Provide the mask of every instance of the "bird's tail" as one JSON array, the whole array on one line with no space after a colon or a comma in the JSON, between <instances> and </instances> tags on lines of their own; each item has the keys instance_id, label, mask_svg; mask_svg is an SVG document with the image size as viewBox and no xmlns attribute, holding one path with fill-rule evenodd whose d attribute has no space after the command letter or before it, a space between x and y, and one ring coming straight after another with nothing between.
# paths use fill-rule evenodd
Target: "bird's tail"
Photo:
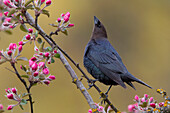
<instances>
[{"instance_id":1,"label":"bird's tail","mask_svg":"<svg viewBox=\"0 0 170 113\"><path fill-rule=\"evenodd\" d=\"M152 87L142 81L143 80L138 79L131 74L129 72L127 76L126 77L128 78L125 78L129 80L126 81L127 84L131 86L131 87L135 89L134 85L130 82L133 81L131 82L135 81L148 87L152 89L154 89Z\"/></svg>"}]
</instances>

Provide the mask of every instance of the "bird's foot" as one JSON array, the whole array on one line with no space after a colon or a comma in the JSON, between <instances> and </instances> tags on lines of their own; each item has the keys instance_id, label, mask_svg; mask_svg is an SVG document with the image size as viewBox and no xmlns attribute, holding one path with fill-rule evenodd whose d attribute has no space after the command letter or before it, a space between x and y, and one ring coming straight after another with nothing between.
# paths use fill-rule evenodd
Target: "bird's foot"
<instances>
[{"instance_id":1,"label":"bird's foot","mask_svg":"<svg viewBox=\"0 0 170 113\"><path fill-rule=\"evenodd\" d=\"M100 95L101 95L100 99L103 98L101 102L101 106L104 102L105 105L106 99L107 97L108 99L108 95L106 91L106 93L101 92Z\"/></svg>"},{"instance_id":2,"label":"bird's foot","mask_svg":"<svg viewBox=\"0 0 170 113\"><path fill-rule=\"evenodd\" d=\"M89 89L88 87L87 90L91 89L92 86L93 88L94 83L99 80L97 79L92 80L94 79L90 79L88 82Z\"/></svg>"}]
</instances>

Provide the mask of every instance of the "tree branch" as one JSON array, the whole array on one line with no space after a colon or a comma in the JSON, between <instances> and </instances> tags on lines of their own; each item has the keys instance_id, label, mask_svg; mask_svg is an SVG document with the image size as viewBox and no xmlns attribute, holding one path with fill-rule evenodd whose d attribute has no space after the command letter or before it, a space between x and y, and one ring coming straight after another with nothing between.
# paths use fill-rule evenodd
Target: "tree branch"
<instances>
[{"instance_id":1,"label":"tree branch","mask_svg":"<svg viewBox=\"0 0 170 113\"><path fill-rule=\"evenodd\" d=\"M92 98L82 83L78 78L76 74L66 59L63 55L60 50L58 51L60 55L60 59L69 73L70 73L71 78L72 76L73 81L79 89L86 99L89 105L92 109L96 109L97 107L94 103ZM38 30L40 35L44 38L51 47L55 47L56 45L57 44L53 41L52 40L43 30L37 23L37 26L35 26L35 22L32 16L27 12L25 12L24 15L28 23L37 30Z\"/></svg>"}]
</instances>

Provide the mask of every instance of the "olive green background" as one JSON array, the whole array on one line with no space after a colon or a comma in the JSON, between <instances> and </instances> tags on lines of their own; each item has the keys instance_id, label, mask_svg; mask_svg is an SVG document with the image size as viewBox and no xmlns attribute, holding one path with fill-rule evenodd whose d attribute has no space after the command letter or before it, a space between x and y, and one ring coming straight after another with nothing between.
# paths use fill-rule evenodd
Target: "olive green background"
<instances>
[{"instance_id":1,"label":"olive green background","mask_svg":"<svg viewBox=\"0 0 170 113\"><path fill-rule=\"evenodd\" d=\"M116 107L122 111L127 111L127 105L134 103L133 99L136 94L140 96L147 94L154 97L159 102L163 101L162 97L156 92L156 88L163 88L170 94L169 80L170 68L170 0L95 0L67 0L63 1L53 0L52 5L47 8L50 12L50 18L44 15L39 18L39 24L48 34L56 29L48 25L50 23L54 23L61 13L65 13L69 11L71 13L70 22L76 25L72 28L68 29L69 35L67 36L61 33L57 36L53 37L59 46L61 46L83 69L87 73L89 77L91 77L83 66L83 59L84 49L90 38L93 26L93 16L97 16L105 26L107 30L109 40L122 58L129 71L138 78L147 83L155 89L151 89L137 83L133 83L136 87L136 91L128 86L126 90L119 86L112 87L112 88L109 94L109 98ZM49 65L50 73L56 75L56 80L52 82L49 86L43 85L39 85L32 88L32 95L35 102L34 107L35 113L87 113L89 107L84 97L72 82L70 75L64 67L58 58L54 64ZM17 103L13 101L8 101L5 97L5 89L9 87L15 87L19 90L19 94L25 92L24 86L22 84L14 74L5 69L5 67L11 68L9 63L6 63L0 66L0 103L3 103L5 108L10 104ZM0 31L0 48L5 50L11 42L17 43L27 34L19 30L19 26L13 30L13 35L8 35ZM22 55L30 59L33 54L33 45L28 44L24 47ZM89 92L96 103L100 103L99 95L97 91L92 87ZM25 110L23 112L18 106L12 111L15 113L28 113L29 111L28 105L24 106ZM105 86L101 83L97 82L96 84L105 92L109 86ZM70 63L75 70L78 76L80 77L81 73ZM88 87L85 78L83 82L87 88ZM21 63L27 64L23 62L18 62L18 68ZM23 75L23 71L18 71Z\"/></svg>"}]
</instances>

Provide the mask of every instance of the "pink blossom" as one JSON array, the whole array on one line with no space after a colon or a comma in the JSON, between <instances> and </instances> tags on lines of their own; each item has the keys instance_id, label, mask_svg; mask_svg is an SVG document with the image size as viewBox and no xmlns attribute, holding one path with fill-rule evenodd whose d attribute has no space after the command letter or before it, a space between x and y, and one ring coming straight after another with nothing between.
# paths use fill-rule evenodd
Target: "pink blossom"
<instances>
[{"instance_id":1,"label":"pink blossom","mask_svg":"<svg viewBox=\"0 0 170 113\"><path fill-rule=\"evenodd\" d=\"M39 62L38 66L40 67L38 68L44 68L45 67L45 63L43 62Z\"/></svg>"},{"instance_id":2,"label":"pink blossom","mask_svg":"<svg viewBox=\"0 0 170 113\"><path fill-rule=\"evenodd\" d=\"M5 18L5 21L10 22L11 20L11 18Z\"/></svg>"},{"instance_id":3,"label":"pink blossom","mask_svg":"<svg viewBox=\"0 0 170 113\"><path fill-rule=\"evenodd\" d=\"M14 99L14 97L12 93L8 94L7 93L7 98L10 99Z\"/></svg>"},{"instance_id":4,"label":"pink blossom","mask_svg":"<svg viewBox=\"0 0 170 113\"><path fill-rule=\"evenodd\" d=\"M54 75L50 75L48 78L52 80L55 80L55 76Z\"/></svg>"},{"instance_id":5,"label":"pink blossom","mask_svg":"<svg viewBox=\"0 0 170 113\"><path fill-rule=\"evenodd\" d=\"M92 110L90 109L89 108L88 113L92 113Z\"/></svg>"},{"instance_id":6,"label":"pink blossom","mask_svg":"<svg viewBox=\"0 0 170 113\"><path fill-rule=\"evenodd\" d=\"M20 45L18 49L20 53L22 50L22 45Z\"/></svg>"},{"instance_id":7,"label":"pink blossom","mask_svg":"<svg viewBox=\"0 0 170 113\"><path fill-rule=\"evenodd\" d=\"M156 104L154 103L150 103L150 106L154 108L156 107Z\"/></svg>"},{"instance_id":8,"label":"pink blossom","mask_svg":"<svg viewBox=\"0 0 170 113\"><path fill-rule=\"evenodd\" d=\"M17 92L16 88L13 88L11 89L14 94L17 94Z\"/></svg>"},{"instance_id":9,"label":"pink blossom","mask_svg":"<svg viewBox=\"0 0 170 113\"><path fill-rule=\"evenodd\" d=\"M150 97L149 102L152 103L153 101L153 97Z\"/></svg>"},{"instance_id":10,"label":"pink blossom","mask_svg":"<svg viewBox=\"0 0 170 113\"><path fill-rule=\"evenodd\" d=\"M32 66L32 70L36 71L38 67L38 64L34 62Z\"/></svg>"},{"instance_id":11,"label":"pink blossom","mask_svg":"<svg viewBox=\"0 0 170 113\"><path fill-rule=\"evenodd\" d=\"M50 81L48 80L43 80L44 84L49 85L50 83Z\"/></svg>"},{"instance_id":12,"label":"pink blossom","mask_svg":"<svg viewBox=\"0 0 170 113\"><path fill-rule=\"evenodd\" d=\"M68 27L73 27L75 25L73 24L69 24Z\"/></svg>"},{"instance_id":13,"label":"pink blossom","mask_svg":"<svg viewBox=\"0 0 170 113\"><path fill-rule=\"evenodd\" d=\"M41 3L44 3L45 1L46 0L41 0Z\"/></svg>"},{"instance_id":14,"label":"pink blossom","mask_svg":"<svg viewBox=\"0 0 170 113\"><path fill-rule=\"evenodd\" d=\"M14 43L10 43L9 48L9 50L13 50L16 49L17 45Z\"/></svg>"},{"instance_id":15,"label":"pink blossom","mask_svg":"<svg viewBox=\"0 0 170 113\"><path fill-rule=\"evenodd\" d=\"M7 10L6 12L5 10L4 15L7 16L9 12Z\"/></svg>"},{"instance_id":16,"label":"pink blossom","mask_svg":"<svg viewBox=\"0 0 170 113\"><path fill-rule=\"evenodd\" d=\"M39 53L39 55L43 55L43 53Z\"/></svg>"},{"instance_id":17,"label":"pink blossom","mask_svg":"<svg viewBox=\"0 0 170 113\"><path fill-rule=\"evenodd\" d=\"M162 103L159 103L159 107L162 107L164 104L164 102L160 102Z\"/></svg>"},{"instance_id":18,"label":"pink blossom","mask_svg":"<svg viewBox=\"0 0 170 113\"><path fill-rule=\"evenodd\" d=\"M136 94L135 99L138 103L139 99L138 94L137 96Z\"/></svg>"},{"instance_id":19,"label":"pink blossom","mask_svg":"<svg viewBox=\"0 0 170 113\"><path fill-rule=\"evenodd\" d=\"M70 17L70 13L68 12L64 15Z\"/></svg>"},{"instance_id":20,"label":"pink blossom","mask_svg":"<svg viewBox=\"0 0 170 113\"><path fill-rule=\"evenodd\" d=\"M62 12L61 17L64 17L65 14L64 15Z\"/></svg>"},{"instance_id":21,"label":"pink blossom","mask_svg":"<svg viewBox=\"0 0 170 113\"><path fill-rule=\"evenodd\" d=\"M4 105L0 104L0 110L3 110L3 106Z\"/></svg>"},{"instance_id":22,"label":"pink blossom","mask_svg":"<svg viewBox=\"0 0 170 113\"><path fill-rule=\"evenodd\" d=\"M102 112L104 108L102 107L104 106L99 106L99 107L98 111L101 112Z\"/></svg>"},{"instance_id":23,"label":"pink blossom","mask_svg":"<svg viewBox=\"0 0 170 113\"><path fill-rule=\"evenodd\" d=\"M38 76L39 73L38 72L34 72L33 76L35 77Z\"/></svg>"},{"instance_id":24,"label":"pink blossom","mask_svg":"<svg viewBox=\"0 0 170 113\"><path fill-rule=\"evenodd\" d=\"M28 29L29 33L32 33L33 31L34 30L30 28Z\"/></svg>"},{"instance_id":25,"label":"pink blossom","mask_svg":"<svg viewBox=\"0 0 170 113\"><path fill-rule=\"evenodd\" d=\"M10 56L12 55L12 51L10 50L6 53Z\"/></svg>"},{"instance_id":26,"label":"pink blossom","mask_svg":"<svg viewBox=\"0 0 170 113\"><path fill-rule=\"evenodd\" d=\"M11 4L10 0L3 0L3 3L7 6L9 6L10 2Z\"/></svg>"},{"instance_id":27,"label":"pink blossom","mask_svg":"<svg viewBox=\"0 0 170 113\"><path fill-rule=\"evenodd\" d=\"M54 53L57 53L57 50L54 50Z\"/></svg>"},{"instance_id":28,"label":"pink blossom","mask_svg":"<svg viewBox=\"0 0 170 113\"><path fill-rule=\"evenodd\" d=\"M141 102L148 102L148 100L147 100L143 97L141 100Z\"/></svg>"},{"instance_id":29,"label":"pink blossom","mask_svg":"<svg viewBox=\"0 0 170 113\"><path fill-rule=\"evenodd\" d=\"M61 22L61 18L59 18L56 20L60 23Z\"/></svg>"},{"instance_id":30,"label":"pink blossom","mask_svg":"<svg viewBox=\"0 0 170 113\"><path fill-rule=\"evenodd\" d=\"M69 20L69 18L66 14L64 17L64 23L67 23Z\"/></svg>"},{"instance_id":31,"label":"pink blossom","mask_svg":"<svg viewBox=\"0 0 170 113\"><path fill-rule=\"evenodd\" d=\"M29 40L31 39L31 37L28 33L28 35L26 35L26 39Z\"/></svg>"},{"instance_id":32,"label":"pink blossom","mask_svg":"<svg viewBox=\"0 0 170 113\"><path fill-rule=\"evenodd\" d=\"M24 45L23 41L21 41L20 40L19 45Z\"/></svg>"},{"instance_id":33,"label":"pink blossom","mask_svg":"<svg viewBox=\"0 0 170 113\"><path fill-rule=\"evenodd\" d=\"M46 68L42 70L44 71L43 72L45 75L49 74L49 70L50 69Z\"/></svg>"},{"instance_id":34,"label":"pink blossom","mask_svg":"<svg viewBox=\"0 0 170 113\"><path fill-rule=\"evenodd\" d=\"M36 57L32 57L31 59L32 61L36 61L38 59Z\"/></svg>"},{"instance_id":35,"label":"pink blossom","mask_svg":"<svg viewBox=\"0 0 170 113\"><path fill-rule=\"evenodd\" d=\"M9 25L9 29L10 27L11 29L15 27L13 25Z\"/></svg>"},{"instance_id":36,"label":"pink blossom","mask_svg":"<svg viewBox=\"0 0 170 113\"><path fill-rule=\"evenodd\" d=\"M30 59L29 62L29 66L31 67L35 62Z\"/></svg>"},{"instance_id":37,"label":"pink blossom","mask_svg":"<svg viewBox=\"0 0 170 113\"><path fill-rule=\"evenodd\" d=\"M12 110L14 106L13 105L9 105L7 109L8 110Z\"/></svg>"},{"instance_id":38,"label":"pink blossom","mask_svg":"<svg viewBox=\"0 0 170 113\"><path fill-rule=\"evenodd\" d=\"M135 105L129 105L128 107L128 111L131 112L133 112L135 109Z\"/></svg>"},{"instance_id":39,"label":"pink blossom","mask_svg":"<svg viewBox=\"0 0 170 113\"><path fill-rule=\"evenodd\" d=\"M46 2L46 6L52 5L51 4L51 0L47 0Z\"/></svg>"},{"instance_id":40,"label":"pink blossom","mask_svg":"<svg viewBox=\"0 0 170 113\"><path fill-rule=\"evenodd\" d=\"M46 52L45 55L45 57L49 57L49 52Z\"/></svg>"}]
</instances>

